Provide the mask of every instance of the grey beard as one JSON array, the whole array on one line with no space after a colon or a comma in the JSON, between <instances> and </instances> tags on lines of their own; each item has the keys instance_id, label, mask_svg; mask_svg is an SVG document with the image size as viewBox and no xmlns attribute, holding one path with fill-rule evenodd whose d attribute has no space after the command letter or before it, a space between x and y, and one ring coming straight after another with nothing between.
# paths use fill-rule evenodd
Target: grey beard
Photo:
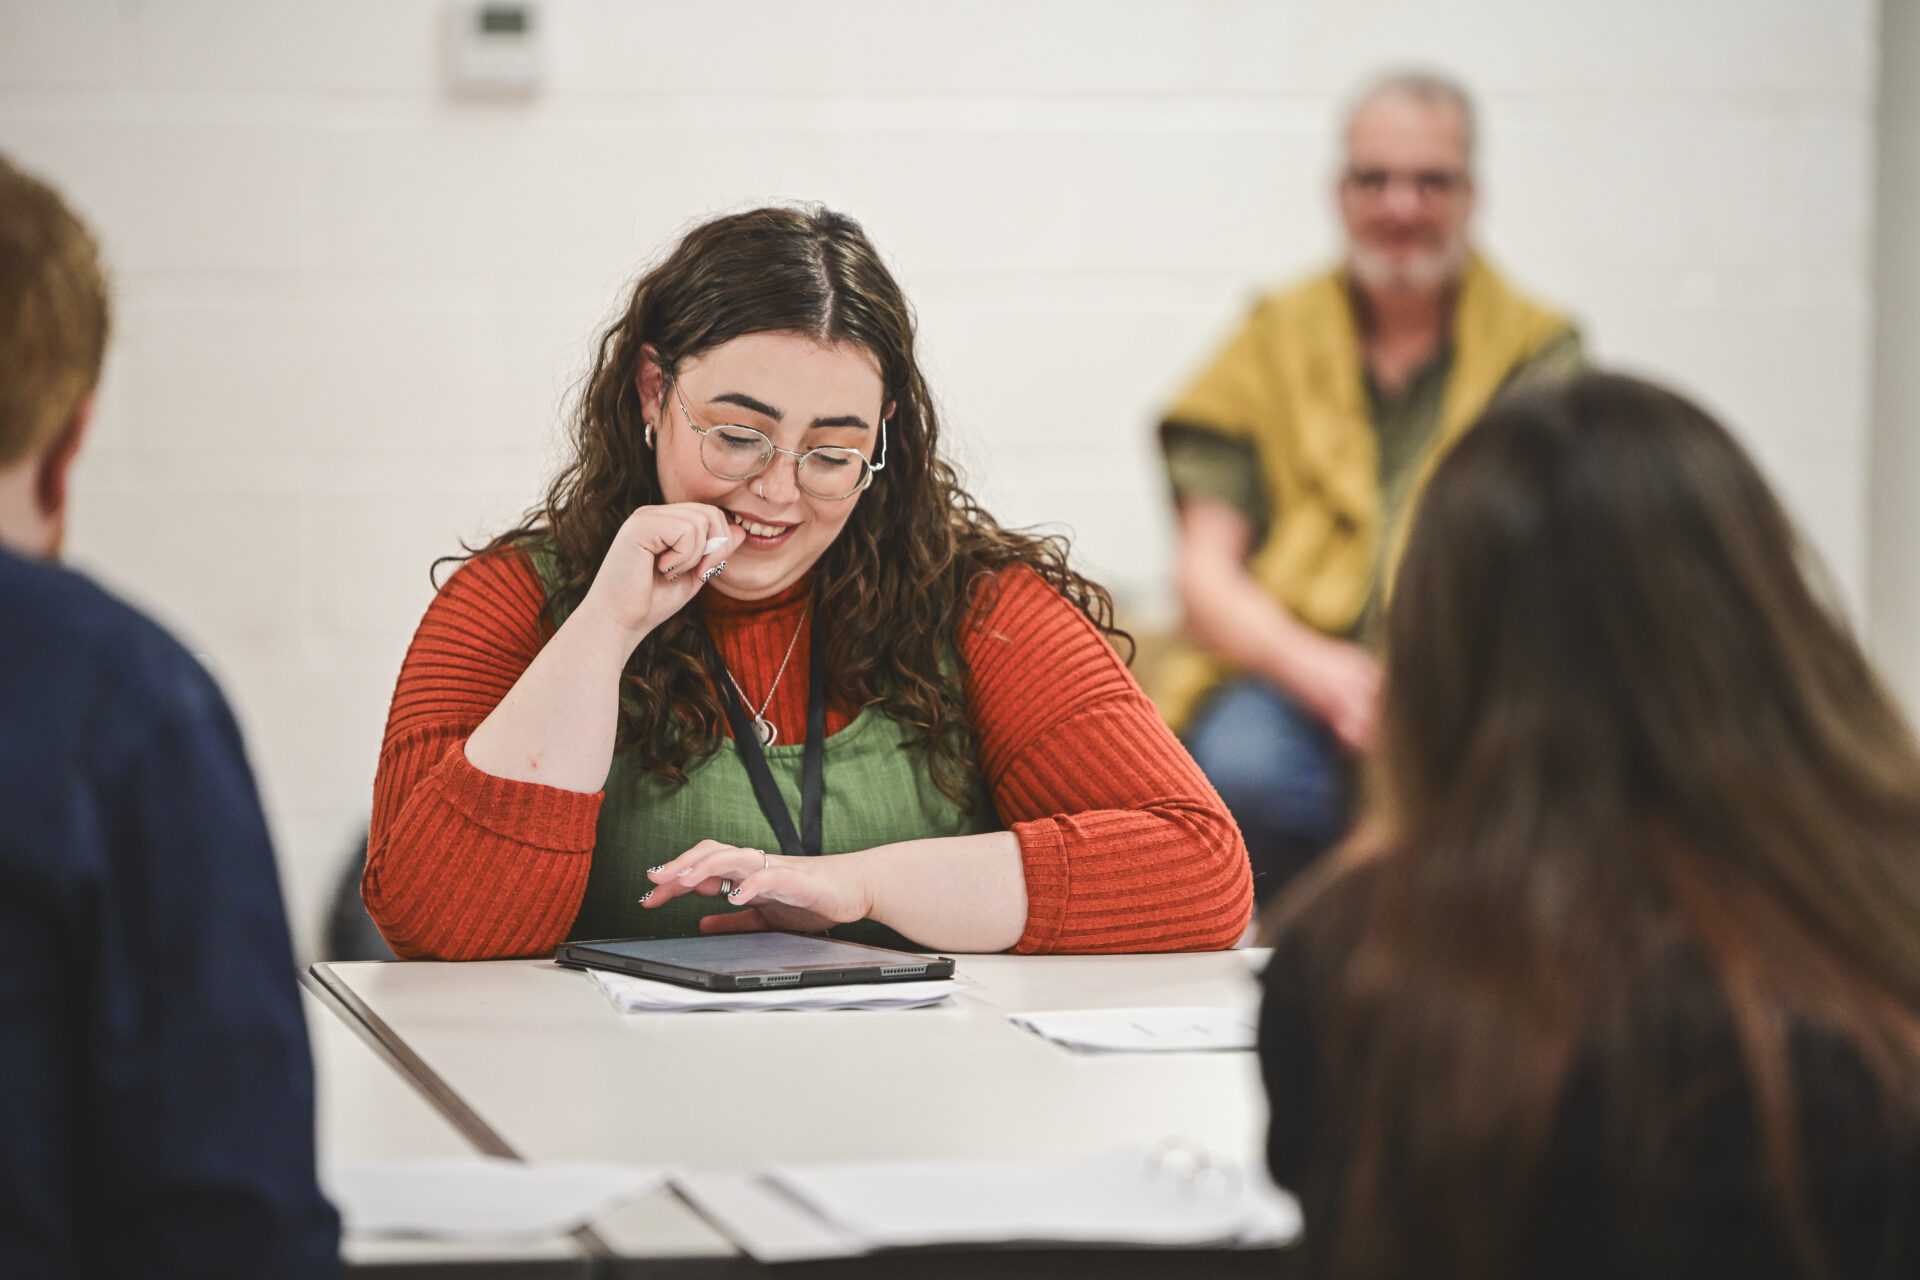
<instances>
[{"instance_id":1,"label":"grey beard","mask_svg":"<svg viewBox=\"0 0 1920 1280\"><path fill-rule=\"evenodd\" d=\"M1467 254L1466 241L1462 238L1432 252L1397 261L1381 253L1355 245L1349 248L1348 263L1350 274L1363 287L1374 290L1424 292L1438 290L1455 282L1463 271Z\"/></svg>"}]
</instances>

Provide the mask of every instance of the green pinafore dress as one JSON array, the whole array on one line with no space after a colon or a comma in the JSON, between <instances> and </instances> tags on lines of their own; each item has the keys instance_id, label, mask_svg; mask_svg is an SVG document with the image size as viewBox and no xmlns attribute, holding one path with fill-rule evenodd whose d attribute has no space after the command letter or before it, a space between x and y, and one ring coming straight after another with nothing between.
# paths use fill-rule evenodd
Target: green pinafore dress
<instances>
[{"instance_id":1,"label":"green pinafore dress","mask_svg":"<svg viewBox=\"0 0 1920 1280\"><path fill-rule=\"evenodd\" d=\"M585 896L568 936L571 940L695 936L703 916L737 910L723 899L688 894L649 910L636 901L652 886L645 869L671 860L705 838L778 853L779 839L755 799L747 770L734 741L727 737L713 754L689 763L686 783L675 783L647 770L632 748L616 749L606 784ZM822 857L913 839L976 834L1004 830L983 787L977 790L970 810L953 803L932 781L924 749L908 746L909 729L869 706L844 728L824 739ZM764 748L770 771L797 825L803 742ZM831 936L878 945L910 948L914 944L876 921L860 921L830 929ZM530 548L532 562L551 598L558 575L549 549ZM555 625L565 620L556 605Z\"/></svg>"}]
</instances>

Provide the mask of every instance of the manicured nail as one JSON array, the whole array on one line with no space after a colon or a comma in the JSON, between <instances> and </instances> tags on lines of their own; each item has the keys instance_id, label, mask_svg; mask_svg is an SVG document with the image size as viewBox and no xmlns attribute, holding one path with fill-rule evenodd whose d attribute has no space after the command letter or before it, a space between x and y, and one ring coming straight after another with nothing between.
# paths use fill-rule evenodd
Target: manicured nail
<instances>
[{"instance_id":1,"label":"manicured nail","mask_svg":"<svg viewBox=\"0 0 1920 1280\"><path fill-rule=\"evenodd\" d=\"M658 864L647 869L648 874L656 873L662 871L666 864Z\"/></svg>"},{"instance_id":2,"label":"manicured nail","mask_svg":"<svg viewBox=\"0 0 1920 1280\"><path fill-rule=\"evenodd\" d=\"M646 904L654 894L655 889L650 889L638 897L637 902L642 905Z\"/></svg>"},{"instance_id":3,"label":"manicured nail","mask_svg":"<svg viewBox=\"0 0 1920 1280\"><path fill-rule=\"evenodd\" d=\"M727 562L722 561L702 573L701 578L703 583L722 573L727 566Z\"/></svg>"},{"instance_id":4,"label":"manicured nail","mask_svg":"<svg viewBox=\"0 0 1920 1280\"><path fill-rule=\"evenodd\" d=\"M730 539L723 535L718 535L709 539L704 545L702 552L703 557L725 549L729 544Z\"/></svg>"},{"instance_id":5,"label":"manicured nail","mask_svg":"<svg viewBox=\"0 0 1920 1280\"><path fill-rule=\"evenodd\" d=\"M736 900L742 895L744 891L743 887L737 887L726 895L732 900Z\"/></svg>"}]
</instances>

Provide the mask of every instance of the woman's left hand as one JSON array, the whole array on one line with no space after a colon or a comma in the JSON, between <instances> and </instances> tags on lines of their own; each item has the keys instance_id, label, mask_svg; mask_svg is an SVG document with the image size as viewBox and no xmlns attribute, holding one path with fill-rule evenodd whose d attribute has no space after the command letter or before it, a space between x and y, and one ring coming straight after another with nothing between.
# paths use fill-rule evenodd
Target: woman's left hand
<instances>
[{"instance_id":1,"label":"woman's left hand","mask_svg":"<svg viewBox=\"0 0 1920 1280\"><path fill-rule=\"evenodd\" d=\"M862 872L859 854L792 858L706 839L671 861L647 872L655 887L641 900L650 909L689 892L711 897L723 894L728 902L752 909L703 918L700 928L705 933L738 932L772 929L813 932L867 917L872 910L872 891Z\"/></svg>"}]
</instances>

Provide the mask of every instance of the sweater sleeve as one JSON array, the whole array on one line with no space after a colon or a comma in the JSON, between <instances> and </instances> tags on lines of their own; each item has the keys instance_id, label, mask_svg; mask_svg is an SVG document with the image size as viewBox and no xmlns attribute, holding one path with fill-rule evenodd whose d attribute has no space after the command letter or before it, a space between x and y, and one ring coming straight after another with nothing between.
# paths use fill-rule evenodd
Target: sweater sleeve
<instances>
[{"instance_id":1,"label":"sweater sleeve","mask_svg":"<svg viewBox=\"0 0 1920 1280\"><path fill-rule=\"evenodd\" d=\"M1021 844L1029 902L1028 926L1014 950L1021 953L1204 950L1232 946L1246 929L1252 906L1251 876L1243 841L1225 806L1103 637L1081 613L1029 568L999 574L963 641L970 701L980 739L981 762L998 812Z\"/></svg>"},{"instance_id":2,"label":"sweater sleeve","mask_svg":"<svg viewBox=\"0 0 1920 1280\"><path fill-rule=\"evenodd\" d=\"M533 955L551 951L566 936L584 895L601 796L495 777L470 765L463 750L468 737L502 700L544 644L543 590L529 561L518 553L482 555L459 567L431 603L410 645L396 686L380 756L362 893L370 914L395 952L406 958L469 959Z\"/></svg>"}]
</instances>

